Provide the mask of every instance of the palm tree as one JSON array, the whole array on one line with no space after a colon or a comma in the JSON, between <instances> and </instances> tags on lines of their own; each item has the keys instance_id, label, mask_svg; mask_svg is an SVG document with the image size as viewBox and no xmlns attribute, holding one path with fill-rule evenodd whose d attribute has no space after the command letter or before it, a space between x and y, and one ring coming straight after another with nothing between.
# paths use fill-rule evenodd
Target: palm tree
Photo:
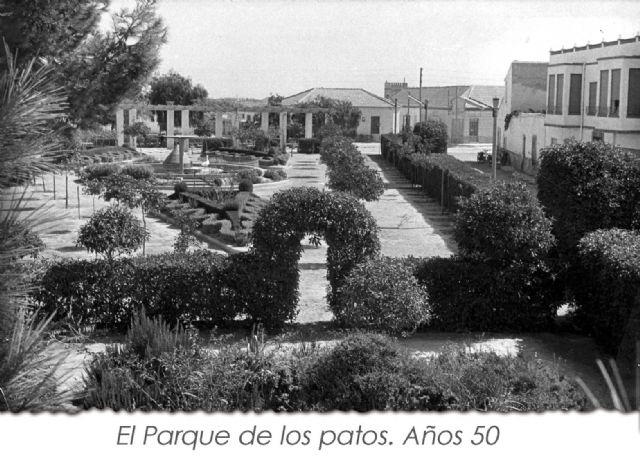
<instances>
[{"instance_id":1,"label":"palm tree","mask_svg":"<svg viewBox=\"0 0 640 455\"><path fill-rule=\"evenodd\" d=\"M0 410L17 411L29 409L45 409L57 404L64 398L56 389L57 371L63 359L60 355L51 353L44 344L44 334L50 318L37 318L29 308L28 295L33 285L34 271L27 258L37 253L42 244L34 230L39 223L52 220L41 210L23 212L30 177L53 167L41 157L59 147L56 133L51 125L64 111L65 106L63 94L52 82L51 70L34 59L19 67L5 43L5 57L0 68L0 203L2 210L0 214ZM24 185L21 189L15 185Z\"/></svg>"}]
</instances>

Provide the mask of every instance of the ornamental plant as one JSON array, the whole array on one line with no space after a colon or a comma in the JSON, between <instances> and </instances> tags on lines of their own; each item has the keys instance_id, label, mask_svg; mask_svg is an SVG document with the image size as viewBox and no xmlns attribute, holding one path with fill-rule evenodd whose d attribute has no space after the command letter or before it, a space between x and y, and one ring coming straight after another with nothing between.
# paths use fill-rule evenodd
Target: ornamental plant
<instances>
[{"instance_id":1,"label":"ornamental plant","mask_svg":"<svg viewBox=\"0 0 640 455\"><path fill-rule=\"evenodd\" d=\"M427 120L423 122L419 122L414 125L413 134L419 137L420 141L425 147L427 153L446 153L448 137L447 128L446 124L440 120Z\"/></svg>"},{"instance_id":2,"label":"ornamental plant","mask_svg":"<svg viewBox=\"0 0 640 455\"><path fill-rule=\"evenodd\" d=\"M90 252L102 255L111 263L116 256L131 253L139 249L148 237L148 233L140 223L125 206L118 205L111 205L96 212L85 225L80 228L77 244L84 247Z\"/></svg>"},{"instance_id":3,"label":"ornamental plant","mask_svg":"<svg viewBox=\"0 0 640 455\"><path fill-rule=\"evenodd\" d=\"M407 336L429 320L430 312L426 290L420 285L403 259L386 257L370 259L363 263L356 265L347 276L337 293L336 318L339 322L347 326L386 332L392 335Z\"/></svg>"}]
</instances>

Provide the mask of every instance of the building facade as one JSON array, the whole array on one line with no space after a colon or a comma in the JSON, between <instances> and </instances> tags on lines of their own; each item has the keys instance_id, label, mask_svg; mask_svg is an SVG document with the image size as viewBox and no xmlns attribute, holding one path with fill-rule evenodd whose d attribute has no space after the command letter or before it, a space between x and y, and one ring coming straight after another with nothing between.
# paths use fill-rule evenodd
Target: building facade
<instances>
[{"instance_id":1,"label":"building facade","mask_svg":"<svg viewBox=\"0 0 640 455\"><path fill-rule=\"evenodd\" d=\"M293 106L314 101L320 98L327 98L342 101L347 101L357 108L361 111L361 118L356 133L361 136L370 136L374 141L379 141L382 134L390 133L393 131L394 119L394 112L393 105L387 100L363 89L359 88L313 88L285 98L281 101L283 107Z\"/></svg>"},{"instance_id":2,"label":"building facade","mask_svg":"<svg viewBox=\"0 0 640 455\"><path fill-rule=\"evenodd\" d=\"M539 162L539 150L547 144L545 121L546 100L547 98L546 85L548 66L547 62L523 62L515 61L510 64L505 80L504 93L499 107L496 137L496 143L502 150L509 155L509 161L515 169L528 173L535 173Z\"/></svg>"},{"instance_id":3,"label":"building facade","mask_svg":"<svg viewBox=\"0 0 640 455\"><path fill-rule=\"evenodd\" d=\"M551 51L547 77L547 115L545 121L549 145L573 138L584 141L599 140L619 146L624 149L640 154L640 34L632 38Z\"/></svg>"},{"instance_id":4,"label":"building facade","mask_svg":"<svg viewBox=\"0 0 640 455\"><path fill-rule=\"evenodd\" d=\"M394 104L395 111L394 132L399 132L404 127L412 128L418 121L426 119L435 119L443 121L446 125L450 143L491 142L493 121L492 114L492 99L501 97L504 91L503 86L463 85L432 87L410 87L404 82L385 82L384 94L386 98Z\"/></svg>"}]
</instances>

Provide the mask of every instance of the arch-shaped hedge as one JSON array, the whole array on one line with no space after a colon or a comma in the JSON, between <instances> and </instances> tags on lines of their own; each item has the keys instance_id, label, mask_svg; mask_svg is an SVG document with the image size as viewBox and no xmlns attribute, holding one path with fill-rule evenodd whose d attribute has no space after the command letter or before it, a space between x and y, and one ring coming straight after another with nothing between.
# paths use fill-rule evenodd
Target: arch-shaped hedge
<instances>
[{"instance_id":1,"label":"arch-shaped hedge","mask_svg":"<svg viewBox=\"0 0 640 455\"><path fill-rule=\"evenodd\" d=\"M328 192L310 187L296 187L276 193L260 213L253 227L253 244L248 253L232 256L228 274L233 273L235 284L229 288L229 297L242 304L248 316L270 327L277 327L294 318L297 313L299 272L297 266L302 250L301 240L307 235L325 238L328 245L327 257L328 279L330 286L329 303L334 313L338 310L334 293L345 277L354 266L379 253L380 247L375 220L362 203L350 195L338 192Z\"/></svg>"}]
</instances>

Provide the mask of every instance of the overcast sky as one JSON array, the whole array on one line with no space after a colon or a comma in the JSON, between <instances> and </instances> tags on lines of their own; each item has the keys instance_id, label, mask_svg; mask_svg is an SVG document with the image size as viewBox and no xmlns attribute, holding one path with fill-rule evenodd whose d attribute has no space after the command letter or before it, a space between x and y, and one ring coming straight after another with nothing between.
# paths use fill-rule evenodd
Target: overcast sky
<instances>
[{"instance_id":1,"label":"overcast sky","mask_svg":"<svg viewBox=\"0 0 640 455\"><path fill-rule=\"evenodd\" d=\"M160 0L158 10L169 29L168 43L162 48L160 74L172 69L205 86L211 97L263 97L276 93L286 96L314 87L361 87L382 96L385 81L407 81L412 86L418 86L420 66L424 68L423 85L488 84L502 85L511 60L548 61L549 50L632 36L640 30L640 2L606 1L595 2L573 1L409 1L286 1ZM132 0L112 0L112 9L134 4Z\"/></svg>"}]
</instances>

